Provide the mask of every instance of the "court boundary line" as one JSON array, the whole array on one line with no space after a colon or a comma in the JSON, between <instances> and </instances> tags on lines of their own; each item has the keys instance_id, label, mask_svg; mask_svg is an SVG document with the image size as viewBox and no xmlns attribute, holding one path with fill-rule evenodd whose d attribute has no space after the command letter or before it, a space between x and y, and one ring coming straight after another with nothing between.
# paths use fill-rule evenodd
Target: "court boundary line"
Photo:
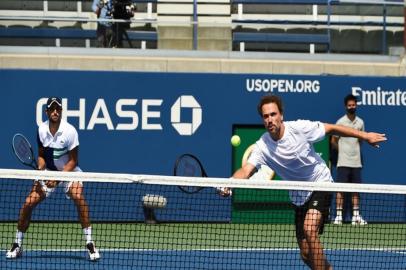
<instances>
[{"instance_id":1,"label":"court boundary line","mask_svg":"<svg viewBox=\"0 0 406 270\"><path fill-rule=\"evenodd\" d=\"M299 251L299 248L226 248L222 249L220 248L196 249L146 249L142 248L138 249L113 248L108 248L104 249L99 247L99 251L116 252L137 252L152 251L156 252L169 251ZM402 254L406 254L406 248L386 248L388 249L382 248L344 248L336 249L326 248L323 250L330 251L374 251L393 252ZM84 247L83 249L24 249L25 252L41 252L39 251L48 252L76 252L87 251ZM0 249L0 251L7 251L7 249Z\"/></svg>"}]
</instances>

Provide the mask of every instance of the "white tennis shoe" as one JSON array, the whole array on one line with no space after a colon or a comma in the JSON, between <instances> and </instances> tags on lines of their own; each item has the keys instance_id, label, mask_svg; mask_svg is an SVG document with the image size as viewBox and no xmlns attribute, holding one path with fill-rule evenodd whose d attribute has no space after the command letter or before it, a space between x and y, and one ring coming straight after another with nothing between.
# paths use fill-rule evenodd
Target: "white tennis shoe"
<instances>
[{"instance_id":1,"label":"white tennis shoe","mask_svg":"<svg viewBox=\"0 0 406 270\"><path fill-rule=\"evenodd\" d=\"M357 215L359 216L353 216L352 219L352 223L350 224L355 225L359 225L361 226L369 224L363 219L361 215Z\"/></svg>"},{"instance_id":2,"label":"white tennis shoe","mask_svg":"<svg viewBox=\"0 0 406 270\"><path fill-rule=\"evenodd\" d=\"M88 244L87 242L86 248L88 249L89 259L92 261L96 261L100 259L100 254L98 250L96 248L93 242L89 242Z\"/></svg>"},{"instance_id":3,"label":"white tennis shoe","mask_svg":"<svg viewBox=\"0 0 406 270\"><path fill-rule=\"evenodd\" d=\"M343 222L342 217L343 216L336 216L336 218L334 220L333 224L338 225L342 225Z\"/></svg>"},{"instance_id":4,"label":"white tennis shoe","mask_svg":"<svg viewBox=\"0 0 406 270\"><path fill-rule=\"evenodd\" d=\"M12 247L11 249L7 251L6 256L7 259L15 259L22 256L23 251L22 247L20 247L18 243L13 243Z\"/></svg>"}]
</instances>

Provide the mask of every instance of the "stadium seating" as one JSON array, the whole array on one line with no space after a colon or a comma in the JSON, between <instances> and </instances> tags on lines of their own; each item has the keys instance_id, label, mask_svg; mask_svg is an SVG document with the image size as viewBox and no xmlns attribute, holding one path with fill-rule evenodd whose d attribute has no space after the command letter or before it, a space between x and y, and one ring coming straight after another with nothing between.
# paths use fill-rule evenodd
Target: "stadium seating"
<instances>
[{"instance_id":1,"label":"stadium seating","mask_svg":"<svg viewBox=\"0 0 406 270\"><path fill-rule=\"evenodd\" d=\"M312 52L327 51L355 53L365 52L370 53L386 53L388 49L386 45L389 41L388 37L392 36L392 32L403 32L402 8L400 6L372 5L348 3L349 1L305 0L233 0L234 11L232 23L240 25L233 30L233 48L240 51L249 50L268 50L270 43L283 43L278 51L303 51L303 47ZM283 33L264 32L260 30L269 27L283 29ZM369 33L380 32L381 40L377 40L376 36ZM254 28L259 31L242 31L245 27ZM348 32L356 35L352 42L348 37ZM391 30L386 29L391 26Z\"/></svg>"},{"instance_id":2,"label":"stadium seating","mask_svg":"<svg viewBox=\"0 0 406 270\"><path fill-rule=\"evenodd\" d=\"M95 43L96 35L96 15L92 12L91 7L92 1L87 0L77 1L45 1L34 0L32 1L3 1L0 5L0 21L2 25L7 27L1 28L0 35L0 44L15 44L15 40L24 39L24 45L34 45L44 46L44 43L49 46L65 46L69 43L73 46L85 47L90 47ZM156 0L134 0L137 4L137 11L135 17L135 21L141 22L131 24L131 28L127 30L128 37L130 41L138 41L138 47L145 48L149 47L156 48L157 38L156 29L151 27L151 23L157 19L152 12L153 8L152 4L156 3ZM19 26L13 25L18 22ZM128 46L126 42L123 45Z\"/></svg>"},{"instance_id":3,"label":"stadium seating","mask_svg":"<svg viewBox=\"0 0 406 270\"><path fill-rule=\"evenodd\" d=\"M185 0L181 1L169 0L160 0L157 6L157 17L159 25L159 34L158 49L185 49L189 50L193 49L206 50L223 50L227 51L231 50L231 30L230 25L231 21L230 6L230 0L198 1L196 6L194 0Z\"/></svg>"},{"instance_id":4,"label":"stadium seating","mask_svg":"<svg viewBox=\"0 0 406 270\"><path fill-rule=\"evenodd\" d=\"M222 0L202 1L186 0L180 1L168 0L134 0L138 8L128 33L130 41L134 41L137 48L219 50L303 52L378 53L387 53L389 46L401 46L403 33L403 6L352 4L345 0ZM97 18L91 10L92 0L66 1L61 0L57 1L37 0L28 1L18 0L0 1L0 45L33 45L94 47Z\"/></svg>"}]
</instances>

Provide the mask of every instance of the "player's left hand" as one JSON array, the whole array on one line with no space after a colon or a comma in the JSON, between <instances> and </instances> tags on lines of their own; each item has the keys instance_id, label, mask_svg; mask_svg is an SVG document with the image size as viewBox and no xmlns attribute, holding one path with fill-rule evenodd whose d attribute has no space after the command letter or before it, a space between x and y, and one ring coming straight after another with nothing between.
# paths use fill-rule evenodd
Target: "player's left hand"
<instances>
[{"instance_id":1,"label":"player's left hand","mask_svg":"<svg viewBox=\"0 0 406 270\"><path fill-rule=\"evenodd\" d=\"M386 135L384 134L372 132L368 132L367 135L366 141L371 145L375 147L379 148L379 143L387 140Z\"/></svg>"},{"instance_id":2,"label":"player's left hand","mask_svg":"<svg viewBox=\"0 0 406 270\"><path fill-rule=\"evenodd\" d=\"M49 180L45 181L45 184L47 188L54 188L58 185L59 181L53 180Z\"/></svg>"}]
</instances>

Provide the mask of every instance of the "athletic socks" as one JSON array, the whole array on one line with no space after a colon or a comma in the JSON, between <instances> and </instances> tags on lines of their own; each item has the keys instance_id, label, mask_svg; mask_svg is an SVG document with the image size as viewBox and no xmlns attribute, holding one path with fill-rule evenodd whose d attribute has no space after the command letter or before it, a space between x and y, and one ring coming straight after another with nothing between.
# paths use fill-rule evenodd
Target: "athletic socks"
<instances>
[{"instance_id":1,"label":"athletic socks","mask_svg":"<svg viewBox=\"0 0 406 270\"><path fill-rule=\"evenodd\" d=\"M353 211L353 216L358 217L360 215L359 212L359 208L354 208Z\"/></svg>"},{"instance_id":2,"label":"athletic socks","mask_svg":"<svg viewBox=\"0 0 406 270\"><path fill-rule=\"evenodd\" d=\"M17 229L15 243L17 243L21 248L23 240L24 236L24 233L18 230Z\"/></svg>"},{"instance_id":3,"label":"athletic socks","mask_svg":"<svg viewBox=\"0 0 406 270\"><path fill-rule=\"evenodd\" d=\"M338 208L336 210L336 217L342 217L342 209Z\"/></svg>"},{"instance_id":4,"label":"athletic socks","mask_svg":"<svg viewBox=\"0 0 406 270\"><path fill-rule=\"evenodd\" d=\"M92 231L91 227L86 227L88 228L83 228L84 235L85 237L86 243L88 243L92 242Z\"/></svg>"}]
</instances>

